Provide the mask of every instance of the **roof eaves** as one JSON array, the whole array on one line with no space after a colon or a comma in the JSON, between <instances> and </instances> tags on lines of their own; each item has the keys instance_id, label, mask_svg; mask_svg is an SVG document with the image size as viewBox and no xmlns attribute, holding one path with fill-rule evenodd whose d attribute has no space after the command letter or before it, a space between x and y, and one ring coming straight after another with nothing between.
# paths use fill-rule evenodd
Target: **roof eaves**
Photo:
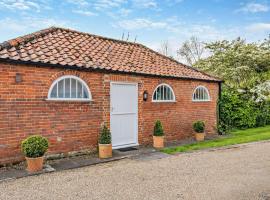
<instances>
[{"instance_id":1,"label":"roof eaves","mask_svg":"<svg viewBox=\"0 0 270 200\"><path fill-rule=\"evenodd\" d=\"M112 70L103 68L78 68L77 66L67 65L55 64L38 62L28 61L18 60L14 60L6 58L0 58L0 61L8 63L21 64L38 66L51 67L56 67L61 68L78 70L93 71L103 71L114 73L133 74L149 76L156 77L173 78L178 79L191 80L195 80L209 82L223 82L223 80L217 79L219 80L211 79L207 79L191 77L184 77L168 75L161 75L151 74L139 72L129 72L116 70Z\"/></svg>"},{"instance_id":2,"label":"roof eaves","mask_svg":"<svg viewBox=\"0 0 270 200\"><path fill-rule=\"evenodd\" d=\"M170 57L168 57L158 52L157 52L150 48L142 44L137 44L141 46L142 46L142 47L147 49L154 53L167 59L169 59L174 62L180 65L182 65L182 66L198 72L204 74L204 75L209 77L212 78L217 79L217 81L222 82L223 82L223 80L219 78L212 75L210 75L196 68L189 66L178 61Z\"/></svg>"},{"instance_id":3,"label":"roof eaves","mask_svg":"<svg viewBox=\"0 0 270 200\"><path fill-rule=\"evenodd\" d=\"M0 50L5 49L11 49L9 48L20 46L18 45L23 44L31 41L40 37L42 37L48 34L49 33L56 31L58 29L55 27L51 27L46 29L45 29L29 34L22 36L6 41L5 41L2 43L0 43Z\"/></svg>"}]
</instances>

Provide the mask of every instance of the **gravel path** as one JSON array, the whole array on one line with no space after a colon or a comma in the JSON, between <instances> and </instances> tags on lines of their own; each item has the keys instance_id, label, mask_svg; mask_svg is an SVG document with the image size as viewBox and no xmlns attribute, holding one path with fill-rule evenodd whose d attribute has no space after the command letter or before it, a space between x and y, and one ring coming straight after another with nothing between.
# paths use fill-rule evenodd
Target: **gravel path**
<instances>
[{"instance_id":1,"label":"gravel path","mask_svg":"<svg viewBox=\"0 0 270 200\"><path fill-rule=\"evenodd\" d=\"M77 169L19 179L0 183L0 200L11 199L48 199L52 200L63 199L153 199L227 199L231 200L236 199L270 199L270 140L269 142L253 143L236 148L211 151L205 151L176 155L161 159L147 160L125 160Z\"/></svg>"}]
</instances>

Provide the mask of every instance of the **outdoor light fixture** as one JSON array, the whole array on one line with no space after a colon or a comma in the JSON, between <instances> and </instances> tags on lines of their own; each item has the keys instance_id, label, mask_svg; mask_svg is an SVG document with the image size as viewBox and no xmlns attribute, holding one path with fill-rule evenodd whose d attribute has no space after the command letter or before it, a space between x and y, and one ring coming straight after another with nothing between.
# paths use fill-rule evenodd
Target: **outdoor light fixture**
<instances>
[{"instance_id":1,"label":"outdoor light fixture","mask_svg":"<svg viewBox=\"0 0 270 200\"><path fill-rule=\"evenodd\" d=\"M144 91L143 96L143 100L146 101L147 101L148 97L148 92L146 91Z\"/></svg>"}]
</instances>

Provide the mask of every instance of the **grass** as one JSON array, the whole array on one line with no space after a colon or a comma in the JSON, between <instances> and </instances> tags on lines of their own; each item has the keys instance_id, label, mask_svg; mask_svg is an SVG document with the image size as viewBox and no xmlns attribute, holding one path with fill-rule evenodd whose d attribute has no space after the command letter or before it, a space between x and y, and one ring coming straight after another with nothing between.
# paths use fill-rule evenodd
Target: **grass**
<instances>
[{"instance_id":1,"label":"grass","mask_svg":"<svg viewBox=\"0 0 270 200\"><path fill-rule=\"evenodd\" d=\"M266 126L264 127L254 128L243 130L236 130L229 134L228 136L216 139L199 142L191 144L188 144L180 146L169 148L165 148L161 150L161 151L165 153L172 154L179 152L186 152L196 150L225 146L239 144L252 142L264 140L269 140L270 138L270 126Z\"/></svg>"}]
</instances>

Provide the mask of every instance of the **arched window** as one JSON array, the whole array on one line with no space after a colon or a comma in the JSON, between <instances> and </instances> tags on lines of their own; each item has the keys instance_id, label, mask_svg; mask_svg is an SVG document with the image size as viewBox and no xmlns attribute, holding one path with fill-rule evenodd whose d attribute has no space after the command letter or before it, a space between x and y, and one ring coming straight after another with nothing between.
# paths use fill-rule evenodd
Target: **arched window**
<instances>
[{"instance_id":1,"label":"arched window","mask_svg":"<svg viewBox=\"0 0 270 200\"><path fill-rule=\"evenodd\" d=\"M48 99L51 100L72 100L84 101L84 100L88 101L92 100L92 97L89 89L86 83L81 79L75 76L62 76L53 82L48 93Z\"/></svg>"},{"instance_id":2,"label":"arched window","mask_svg":"<svg viewBox=\"0 0 270 200\"><path fill-rule=\"evenodd\" d=\"M192 98L193 101L210 101L210 97L209 92L207 88L203 86L199 86L194 90Z\"/></svg>"},{"instance_id":3,"label":"arched window","mask_svg":"<svg viewBox=\"0 0 270 200\"><path fill-rule=\"evenodd\" d=\"M165 84L161 84L159 85L158 85L154 91L152 98L152 101L155 102L173 102L175 101L175 97L174 93L172 89L169 85Z\"/></svg>"}]
</instances>

